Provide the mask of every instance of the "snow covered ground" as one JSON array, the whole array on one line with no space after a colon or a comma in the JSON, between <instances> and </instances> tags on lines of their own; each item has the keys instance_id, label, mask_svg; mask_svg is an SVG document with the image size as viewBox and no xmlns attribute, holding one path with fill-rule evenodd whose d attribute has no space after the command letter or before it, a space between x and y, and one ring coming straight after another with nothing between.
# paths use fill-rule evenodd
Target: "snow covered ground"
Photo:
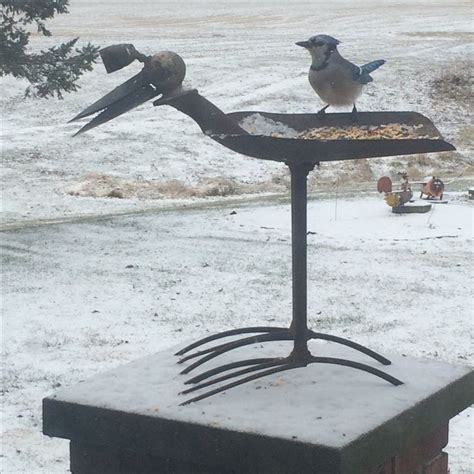
<instances>
[{"instance_id":1,"label":"snow covered ground","mask_svg":"<svg viewBox=\"0 0 474 474\"><path fill-rule=\"evenodd\" d=\"M471 10L469 1L360 1L338 0L331 2L219 2L113 1L71 0L70 14L58 16L51 24L52 38L36 37L33 48L44 48L61 39L76 37L104 46L119 42L133 42L139 51L149 54L168 49L179 53L187 63L186 84L194 87L225 111L258 110L273 112L315 112L323 105L309 86L307 75L310 62L308 53L294 43L319 32L331 34L341 40L340 53L358 64L382 57L388 62L374 73L374 82L367 87L358 104L360 110L410 110L420 112L431 118L445 137L456 145L458 152L379 160L358 163L324 164L310 183L313 189L358 181L374 182L382 174L408 170L415 180L434 173L445 179L462 178L472 180L474 168L470 149L473 131L470 119L470 87L455 85L471 68ZM134 64L109 76L100 63L93 71L83 76L79 92L65 96L64 101L23 99L25 84L12 78L2 78L2 126L3 222L31 221L95 213L107 213L161 206L162 198L195 196L213 180L228 179L227 194L281 192L288 175L284 166L239 156L205 137L189 118L168 107L154 108L151 103L144 104L128 114L77 138L70 138L80 125L66 123L77 113L138 71L141 65ZM432 87L432 81L448 73L460 75L447 79L448 92L457 91L461 94L456 100ZM79 199L76 194L93 197L105 195L116 187L128 188L131 199Z\"/></svg>"},{"instance_id":2,"label":"snow covered ground","mask_svg":"<svg viewBox=\"0 0 474 474\"><path fill-rule=\"evenodd\" d=\"M45 438L41 433L41 399L59 387L71 384L102 371L208 333L235 327L262 324L287 325L291 318L291 262L289 205L260 204L254 206L146 214L24 228L5 232L3 257L4 331L4 472L58 473L67 471L68 442ZM309 203L309 323L314 329L351 338L378 351L432 358L461 365L472 364L472 207L461 201L437 206L428 214L394 215L380 198L368 197L364 199L317 200ZM472 410L468 410L452 421L449 450L452 473L472 473Z\"/></svg>"},{"instance_id":3,"label":"snow covered ground","mask_svg":"<svg viewBox=\"0 0 474 474\"><path fill-rule=\"evenodd\" d=\"M65 123L86 106L138 71L138 64L108 76L101 65L83 77L80 91L58 102L22 98L25 83L2 77L2 245L4 400L2 473L67 473L68 443L41 435L41 399L57 388L208 332L257 322L287 325L291 313L289 208L284 201L289 180L284 166L239 156L204 137L190 119L169 108L155 109L149 103L112 122L74 139L70 138L79 126ZM431 81L449 71L468 70L471 32L470 2L405 1L261 2L190 2L114 1L71 0L71 13L52 21L53 39L37 38L32 47L43 48L58 40L77 36L104 45L129 41L146 54L170 48L184 57L188 67L187 82L226 111L261 110L280 112L312 112L322 106L307 83L308 56L293 43L320 31L342 39L341 52L358 64L381 57L387 60L358 104L361 110L412 110L426 114L458 149L458 153L324 165L310 175L310 188L324 198L309 205L309 277L309 312L312 328L350 337L377 350L434 358L451 363L472 364L472 205L458 192L474 179L469 102L434 95ZM378 176L408 169L414 177L435 174L455 181L448 188L449 205L438 205L429 214L395 216L381 199L366 194L354 198L347 188L372 188ZM449 450L452 474L474 473L472 454L472 410L468 410L451 422ZM116 188L122 189L124 199L103 197Z\"/></svg>"}]
</instances>

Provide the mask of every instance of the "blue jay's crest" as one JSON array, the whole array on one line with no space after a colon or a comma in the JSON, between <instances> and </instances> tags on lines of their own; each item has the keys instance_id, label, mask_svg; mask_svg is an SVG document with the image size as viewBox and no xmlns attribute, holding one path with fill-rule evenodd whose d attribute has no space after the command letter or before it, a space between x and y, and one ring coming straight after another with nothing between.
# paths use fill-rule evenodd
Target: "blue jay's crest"
<instances>
[{"instance_id":1,"label":"blue jay's crest","mask_svg":"<svg viewBox=\"0 0 474 474\"><path fill-rule=\"evenodd\" d=\"M327 44L332 46L336 46L341 43L340 42L340 41L333 37L325 34L321 34L313 36L308 40L313 44L316 45L319 43Z\"/></svg>"}]
</instances>

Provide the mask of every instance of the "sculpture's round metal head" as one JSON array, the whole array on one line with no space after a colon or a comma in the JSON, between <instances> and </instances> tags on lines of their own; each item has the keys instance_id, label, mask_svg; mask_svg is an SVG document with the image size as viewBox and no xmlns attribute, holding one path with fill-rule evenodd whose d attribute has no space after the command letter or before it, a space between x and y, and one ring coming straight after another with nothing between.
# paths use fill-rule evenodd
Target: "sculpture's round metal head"
<instances>
[{"instance_id":1,"label":"sculpture's round metal head","mask_svg":"<svg viewBox=\"0 0 474 474\"><path fill-rule=\"evenodd\" d=\"M162 51L150 57L145 66L145 72L150 83L162 92L168 92L180 87L185 77L186 71L186 66L184 60L176 53L169 51Z\"/></svg>"}]
</instances>

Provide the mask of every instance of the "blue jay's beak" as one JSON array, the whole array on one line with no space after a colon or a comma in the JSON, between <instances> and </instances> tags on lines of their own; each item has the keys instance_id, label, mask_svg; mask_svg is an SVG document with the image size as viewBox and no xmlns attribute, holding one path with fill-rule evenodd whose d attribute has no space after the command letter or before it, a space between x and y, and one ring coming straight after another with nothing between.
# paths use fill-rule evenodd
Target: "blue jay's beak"
<instances>
[{"instance_id":1,"label":"blue jay's beak","mask_svg":"<svg viewBox=\"0 0 474 474\"><path fill-rule=\"evenodd\" d=\"M76 121L99 112L101 112L80 129L74 136L85 132L117 117L149 100L161 95L165 97L180 88L185 76L186 69L185 64L180 56L172 52L166 51L158 53L151 57L142 55L135 50L132 45L119 45L109 48L107 52L113 53L103 61L109 73L126 66L136 59L144 63L143 69L137 74L116 88L75 116L70 122ZM116 51L120 54L115 55Z\"/></svg>"},{"instance_id":2,"label":"blue jay's beak","mask_svg":"<svg viewBox=\"0 0 474 474\"><path fill-rule=\"evenodd\" d=\"M299 41L301 42L296 42L295 44L301 47L308 48L312 45L311 44L309 41Z\"/></svg>"}]
</instances>

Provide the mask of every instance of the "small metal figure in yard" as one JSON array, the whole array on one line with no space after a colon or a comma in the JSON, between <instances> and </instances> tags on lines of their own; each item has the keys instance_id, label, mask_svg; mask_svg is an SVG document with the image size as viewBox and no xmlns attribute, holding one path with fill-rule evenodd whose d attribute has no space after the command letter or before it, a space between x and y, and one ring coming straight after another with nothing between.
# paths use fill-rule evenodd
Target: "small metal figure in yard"
<instances>
[{"instance_id":1,"label":"small metal figure in yard","mask_svg":"<svg viewBox=\"0 0 474 474\"><path fill-rule=\"evenodd\" d=\"M444 185L443 181L439 178L433 176L430 178L425 178L421 184L420 198L423 198L423 195L426 195L426 199L430 200L431 199L439 198L441 200L443 199Z\"/></svg>"},{"instance_id":2,"label":"small metal figure in yard","mask_svg":"<svg viewBox=\"0 0 474 474\"><path fill-rule=\"evenodd\" d=\"M400 186L400 190L392 190L392 180L388 177L382 177L378 180L377 185L377 189L379 193L385 192L384 200L390 207L394 208L402 206L408 202L412 199L413 195L408 178L407 172L399 173L401 177Z\"/></svg>"},{"instance_id":3,"label":"small metal figure in yard","mask_svg":"<svg viewBox=\"0 0 474 474\"><path fill-rule=\"evenodd\" d=\"M400 186L402 191L411 191L408 175L406 172L402 172L404 173L398 173L401 175L401 179Z\"/></svg>"},{"instance_id":4,"label":"small metal figure in yard","mask_svg":"<svg viewBox=\"0 0 474 474\"><path fill-rule=\"evenodd\" d=\"M379 193L384 193L384 201L392 208L392 212L399 214L412 213L427 213L431 208L431 204L427 204L413 203L413 192L410 185L418 183L410 183L406 172L398 173L401 177L400 184L400 189L396 190L392 190L392 182L390 178L385 176L380 178L377 183L377 189Z\"/></svg>"},{"instance_id":5,"label":"small metal figure in yard","mask_svg":"<svg viewBox=\"0 0 474 474\"><path fill-rule=\"evenodd\" d=\"M365 85L373 80L370 74L384 64L386 60L375 60L362 66L358 66L343 58L337 50L337 46L340 41L328 35L322 34L313 36L307 41L296 42L296 45L306 48L311 53L312 61L309 72L309 81L312 87L321 99L327 104L317 113L322 117L329 106L342 106L353 105L352 117L355 122L357 117L356 101Z\"/></svg>"}]
</instances>

